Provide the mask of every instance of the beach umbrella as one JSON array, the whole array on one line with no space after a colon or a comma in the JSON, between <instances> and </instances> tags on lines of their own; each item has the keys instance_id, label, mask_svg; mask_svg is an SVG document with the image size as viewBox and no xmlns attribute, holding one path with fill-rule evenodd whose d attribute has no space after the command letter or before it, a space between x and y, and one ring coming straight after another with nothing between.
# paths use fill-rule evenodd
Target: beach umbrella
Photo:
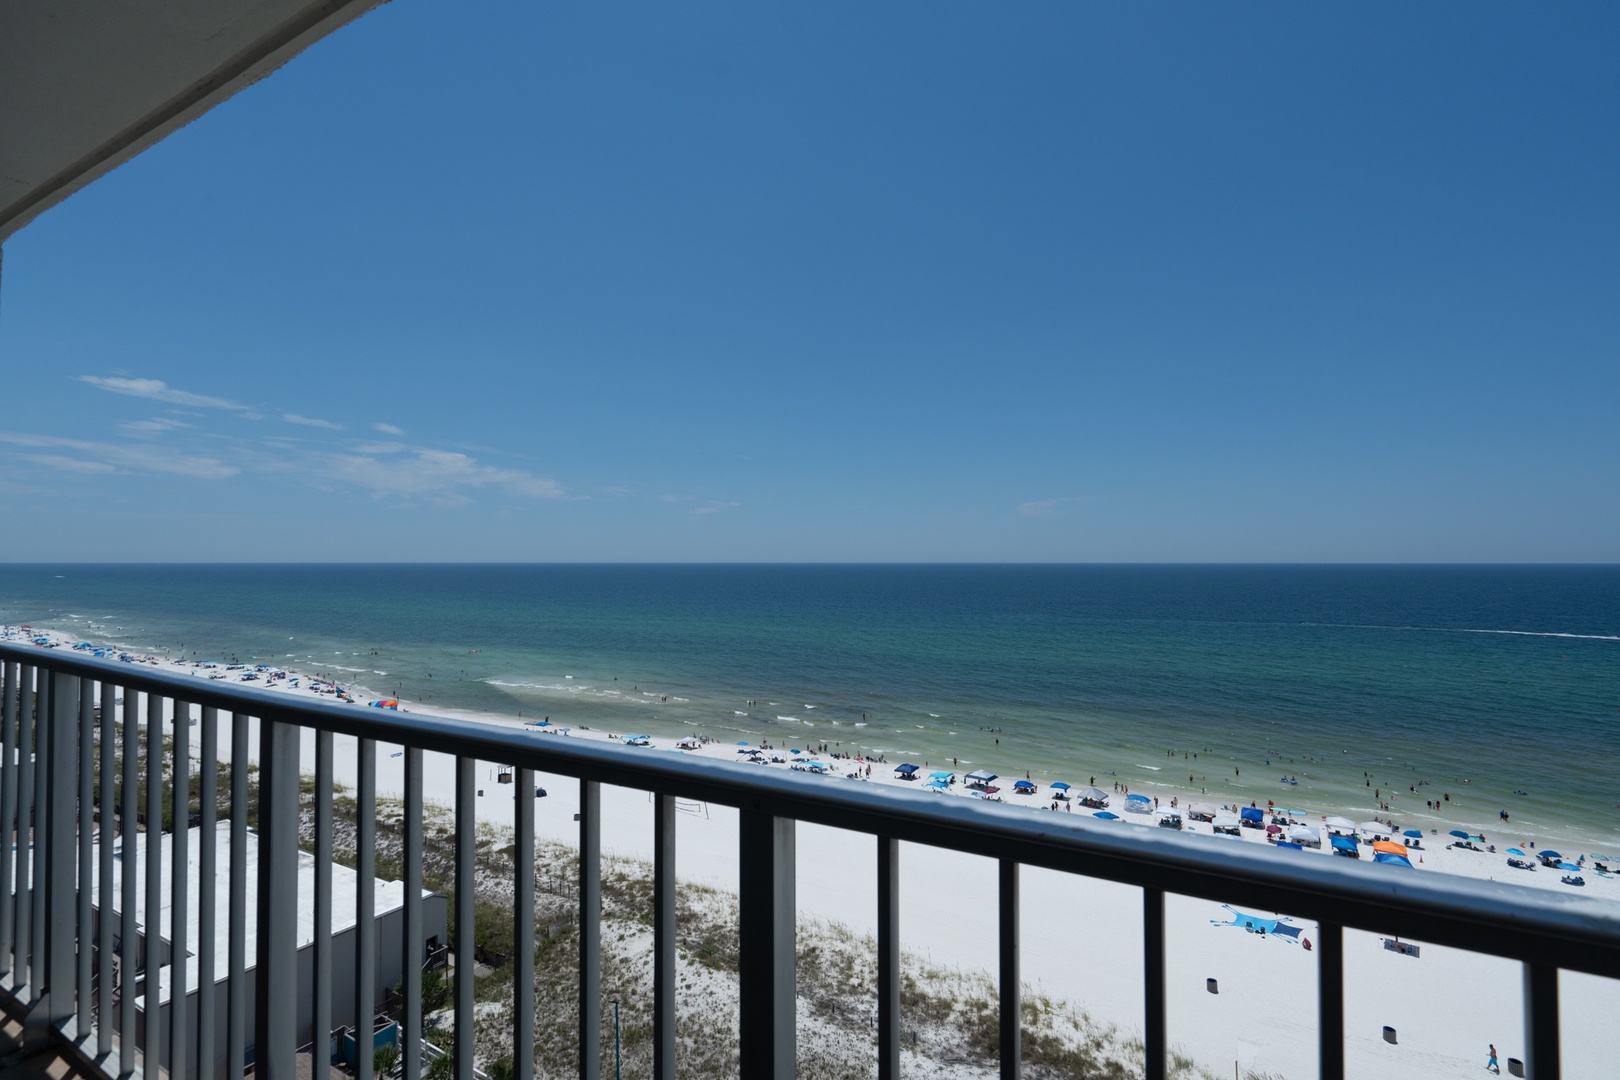
<instances>
[{"instance_id":1,"label":"beach umbrella","mask_svg":"<svg viewBox=\"0 0 1620 1080\"><path fill-rule=\"evenodd\" d=\"M1560 862L1558 868L1566 871L1579 872L1581 868L1575 864L1567 862Z\"/></svg>"},{"instance_id":2,"label":"beach umbrella","mask_svg":"<svg viewBox=\"0 0 1620 1080\"><path fill-rule=\"evenodd\" d=\"M1417 829L1410 829L1403 831L1402 835L1408 837L1415 838L1419 838L1423 835L1421 830Z\"/></svg>"},{"instance_id":3,"label":"beach umbrella","mask_svg":"<svg viewBox=\"0 0 1620 1080\"><path fill-rule=\"evenodd\" d=\"M1282 827L1274 824L1270 824L1265 827L1265 831L1268 835L1282 833Z\"/></svg>"},{"instance_id":4,"label":"beach umbrella","mask_svg":"<svg viewBox=\"0 0 1620 1080\"><path fill-rule=\"evenodd\" d=\"M749 745L745 739L744 741L739 741L736 745L741 747L745 747Z\"/></svg>"},{"instance_id":5,"label":"beach umbrella","mask_svg":"<svg viewBox=\"0 0 1620 1080\"><path fill-rule=\"evenodd\" d=\"M1467 832L1460 830L1452 830L1449 832L1449 836L1465 839L1471 838Z\"/></svg>"},{"instance_id":6,"label":"beach umbrella","mask_svg":"<svg viewBox=\"0 0 1620 1080\"><path fill-rule=\"evenodd\" d=\"M1093 814L1093 817L1105 820L1119 820L1118 815L1112 813L1107 811L1098 811Z\"/></svg>"},{"instance_id":7,"label":"beach umbrella","mask_svg":"<svg viewBox=\"0 0 1620 1080\"><path fill-rule=\"evenodd\" d=\"M1548 849L1542 849L1537 856L1543 859L1563 859L1562 855L1555 851Z\"/></svg>"},{"instance_id":8,"label":"beach umbrella","mask_svg":"<svg viewBox=\"0 0 1620 1080\"><path fill-rule=\"evenodd\" d=\"M1525 853L1521 849L1515 848L1507 848L1506 854L1515 856L1524 857Z\"/></svg>"}]
</instances>

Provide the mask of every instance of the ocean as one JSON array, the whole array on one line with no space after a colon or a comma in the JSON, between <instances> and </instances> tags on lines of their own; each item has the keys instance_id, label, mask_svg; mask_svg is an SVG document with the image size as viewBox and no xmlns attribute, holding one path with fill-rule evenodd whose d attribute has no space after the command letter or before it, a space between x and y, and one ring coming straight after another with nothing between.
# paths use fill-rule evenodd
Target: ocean
<instances>
[{"instance_id":1,"label":"ocean","mask_svg":"<svg viewBox=\"0 0 1620 1080\"><path fill-rule=\"evenodd\" d=\"M408 708L488 711L663 738L692 732L788 745L816 743L923 764L986 767L1002 775L1125 784L1142 793L1206 793L1211 801L1259 802L1364 820L1376 814L1408 827L1500 832L1514 840L1561 836L1620 853L1620 567L708 565L0 565L0 622L28 622L140 651L279 664L331 675L367 695L398 696Z\"/></svg>"}]
</instances>

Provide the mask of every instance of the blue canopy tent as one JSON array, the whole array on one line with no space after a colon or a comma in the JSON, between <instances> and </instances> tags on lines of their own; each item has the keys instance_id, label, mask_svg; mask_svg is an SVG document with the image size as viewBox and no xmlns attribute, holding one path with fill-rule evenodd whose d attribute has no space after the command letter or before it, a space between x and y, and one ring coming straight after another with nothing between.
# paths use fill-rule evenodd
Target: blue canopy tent
<instances>
[{"instance_id":1,"label":"blue canopy tent","mask_svg":"<svg viewBox=\"0 0 1620 1080\"><path fill-rule=\"evenodd\" d=\"M1091 815L1095 818L1106 820L1119 820L1119 816L1107 811L1099 811Z\"/></svg>"},{"instance_id":2,"label":"blue canopy tent","mask_svg":"<svg viewBox=\"0 0 1620 1080\"><path fill-rule=\"evenodd\" d=\"M1303 928L1284 919L1269 919L1244 913L1228 905L1221 906L1232 915L1231 921L1211 920L1211 924L1217 926L1238 926L1250 933L1281 937L1285 939L1297 941Z\"/></svg>"},{"instance_id":3,"label":"blue canopy tent","mask_svg":"<svg viewBox=\"0 0 1620 1080\"><path fill-rule=\"evenodd\" d=\"M1265 813L1257 808L1241 808L1239 815L1241 821L1259 824L1263 823Z\"/></svg>"},{"instance_id":4,"label":"blue canopy tent","mask_svg":"<svg viewBox=\"0 0 1620 1080\"><path fill-rule=\"evenodd\" d=\"M1407 857L1392 853L1386 852L1379 852L1374 855L1374 863L1385 863L1398 865L1412 868L1412 865Z\"/></svg>"},{"instance_id":5,"label":"blue canopy tent","mask_svg":"<svg viewBox=\"0 0 1620 1080\"><path fill-rule=\"evenodd\" d=\"M895 768L894 772L903 777L910 778L919 771L917 765L906 763L900 765Z\"/></svg>"},{"instance_id":6,"label":"blue canopy tent","mask_svg":"<svg viewBox=\"0 0 1620 1080\"><path fill-rule=\"evenodd\" d=\"M1063 782L1056 782L1051 785L1053 790L1062 791L1066 791L1070 790L1070 784Z\"/></svg>"},{"instance_id":7,"label":"blue canopy tent","mask_svg":"<svg viewBox=\"0 0 1620 1080\"><path fill-rule=\"evenodd\" d=\"M1023 792L1032 792L1036 790L1036 785L1028 780L1019 780L1014 782L1013 786L1015 790Z\"/></svg>"},{"instance_id":8,"label":"blue canopy tent","mask_svg":"<svg viewBox=\"0 0 1620 1080\"><path fill-rule=\"evenodd\" d=\"M1343 852L1350 856L1359 857L1358 847L1354 838L1335 834L1330 837L1331 847L1334 853Z\"/></svg>"},{"instance_id":9,"label":"blue canopy tent","mask_svg":"<svg viewBox=\"0 0 1620 1080\"><path fill-rule=\"evenodd\" d=\"M947 771L934 771L930 773L930 779L942 780L948 783L954 782L955 774Z\"/></svg>"},{"instance_id":10,"label":"blue canopy tent","mask_svg":"<svg viewBox=\"0 0 1620 1080\"><path fill-rule=\"evenodd\" d=\"M943 780L935 779L929 781L925 786L928 788L940 790L945 790L950 786Z\"/></svg>"},{"instance_id":11,"label":"blue canopy tent","mask_svg":"<svg viewBox=\"0 0 1620 1080\"><path fill-rule=\"evenodd\" d=\"M1301 844L1288 841L1278 841L1275 846L1281 849L1289 849L1299 851L1304 850Z\"/></svg>"},{"instance_id":12,"label":"blue canopy tent","mask_svg":"<svg viewBox=\"0 0 1620 1080\"><path fill-rule=\"evenodd\" d=\"M998 778L996 774L991 773L987 770L979 770L967 774L964 779L967 784L975 786L988 786Z\"/></svg>"}]
</instances>

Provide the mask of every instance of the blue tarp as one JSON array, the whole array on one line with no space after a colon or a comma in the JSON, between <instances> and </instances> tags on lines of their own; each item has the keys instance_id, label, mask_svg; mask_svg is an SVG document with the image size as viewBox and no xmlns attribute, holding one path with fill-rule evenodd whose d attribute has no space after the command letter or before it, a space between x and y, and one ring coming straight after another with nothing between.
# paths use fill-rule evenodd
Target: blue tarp
<instances>
[{"instance_id":1,"label":"blue tarp","mask_svg":"<svg viewBox=\"0 0 1620 1080\"><path fill-rule=\"evenodd\" d=\"M1379 852L1374 855L1374 863L1388 863L1412 868L1412 865L1407 857L1392 853L1384 852Z\"/></svg>"},{"instance_id":2,"label":"blue tarp","mask_svg":"<svg viewBox=\"0 0 1620 1080\"><path fill-rule=\"evenodd\" d=\"M1107 811L1100 811L1093 814L1093 817L1105 820L1118 820L1119 816Z\"/></svg>"},{"instance_id":3,"label":"blue tarp","mask_svg":"<svg viewBox=\"0 0 1620 1080\"><path fill-rule=\"evenodd\" d=\"M1334 835L1330 838L1332 848L1336 850L1344 850L1357 851L1357 843L1353 838L1338 835Z\"/></svg>"},{"instance_id":4,"label":"blue tarp","mask_svg":"<svg viewBox=\"0 0 1620 1080\"><path fill-rule=\"evenodd\" d=\"M1240 810L1240 819L1248 821L1264 821L1264 812L1256 808L1244 808Z\"/></svg>"}]
</instances>

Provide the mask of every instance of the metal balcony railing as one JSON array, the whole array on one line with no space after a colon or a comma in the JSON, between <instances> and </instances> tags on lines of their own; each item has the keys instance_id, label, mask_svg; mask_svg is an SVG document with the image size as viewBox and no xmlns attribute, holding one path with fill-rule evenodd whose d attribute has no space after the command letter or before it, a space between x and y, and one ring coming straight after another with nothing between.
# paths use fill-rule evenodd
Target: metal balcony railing
<instances>
[{"instance_id":1,"label":"metal balcony railing","mask_svg":"<svg viewBox=\"0 0 1620 1080\"><path fill-rule=\"evenodd\" d=\"M401 745L405 756L404 949L413 956L423 941L423 752L451 755L456 763L454 943L473 948L476 761L513 766L517 792L532 790L535 770L579 778L579 1077L597 1080L601 1065L600 784L646 790L654 796L654 1077L676 1077L675 799L705 800L739 809L740 1073L748 1080L793 1077L795 1069L795 823L805 821L873 836L877 869L877 1061L881 1080L900 1076L899 845L902 840L999 860L1000 1075L1014 1079L1020 1072L1020 866L1035 866L1140 887L1143 897L1146 1078L1166 1076L1165 892L1289 913L1318 922L1319 1076L1344 1077L1343 928L1392 934L1523 962L1529 1077L1559 1078L1558 970L1620 976L1620 917L1604 902L1440 875L1402 873L1150 830L1131 830L865 785L827 783L670 754L637 754L603 743L538 738L519 730L417 715L390 715L68 653L0 643L4 705L0 755L0 992L29 1013L37 1040L53 1041L103 1077L216 1074L292 1080L299 1038L298 891L301 732L316 732L313 1030L332 1031L334 954L331 945L333 735L358 739L358 892L353 984L359 1016L378 1000L373 856L377 742ZM190 758L191 724L171 722L199 707L201 837L215 836L219 739L229 737L230 852L257 851L256 895L247 895L246 858L231 858L225 881L216 881L215 844L201 845L196 914L179 887L163 923L161 844L139 841L140 822L162 823L165 809L189 807L191 770L163 767ZM520 1080L533 1077L534 859L534 803L515 799L513 1064ZM159 970L140 953L142 942L187 942L191 918L199 922L197 970L214 972L217 911L230 921L224 1025L207 993L194 1009L162 1009L159 978L123 986L123 974ZM402 1056L405 1077L422 1070L422 996L418 965L405 964ZM473 1080L473 980L454 982L455 1076ZM115 850L144 855L146 904L137 904L135 873L117 875L121 896L112 896ZM186 1001L186 963L168 964L170 1001ZM256 766L256 846L248 848L249 760ZM186 830L176 817L171 866L187 867ZM115 751L147 746L143 804L135 754ZM256 925L256 957L248 969L243 929ZM358 1080L372 1080L370 1055L358 1053ZM136 994L145 995L137 1031Z\"/></svg>"}]
</instances>

